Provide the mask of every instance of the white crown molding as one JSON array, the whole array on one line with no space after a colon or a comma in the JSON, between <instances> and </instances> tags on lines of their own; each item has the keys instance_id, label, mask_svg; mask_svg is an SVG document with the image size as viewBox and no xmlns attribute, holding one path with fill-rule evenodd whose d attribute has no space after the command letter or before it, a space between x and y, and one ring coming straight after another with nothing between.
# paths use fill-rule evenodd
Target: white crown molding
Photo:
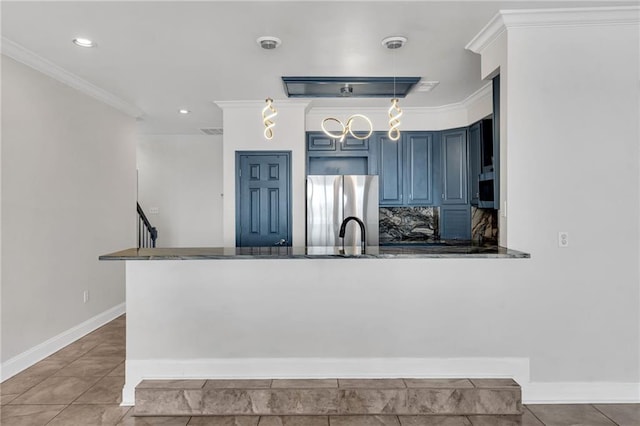
<instances>
[{"instance_id":1,"label":"white crown molding","mask_svg":"<svg viewBox=\"0 0 640 426\"><path fill-rule=\"evenodd\" d=\"M76 75L43 58L35 53L12 41L2 36L1 53L38 71L67 85L112 107L132 117L137 118L144 116L144 112L140 108L125 101L105 90L92 84Z\"/></svg>"},{"instance_id":2,"label":"white crown molding","mask_svg":"<svg viewBox=\"0 0 640 426\"><path fill-rule=\"evenodd\" d=\"M483 86L475 92L470 95L462 101L454 105L458 108L458 105L466 109L468 109L476 102L487 96L493 96L492 81L489 81Z\"/></svg>"},{"instance_id":3,"label":"white crown molding","mask_svg":"<svg viewBox=\"0 0 640 426\"><path fill-rule=\"evenodd\" d=\"M504 11L499 11L478 33L465 47L466 50L469 50L475 53L480 54L500 36L506 29L503 19L502 12Z\"/></svg>"},{"instance_id":4,"label":"white crown molding","mask_svg":"<svg viewBox=\"0 0 640 426\"><path fill-rule=\"evenodd\" d=\"M602 7L580 8L536 9L512 10L500 10L464 48L475 53L481 53L507 29L522 27L584 26L603 25L621 25L638 24L640 20L640 6L629 6L625 7Z\"/></svg>"},{"instance_id":5,"label":"white crown molding","mask_svg":"<svg viewBox=\"0 0 640 426\"><path fill-rule=\"evenodd\" d=\"M0 381L4 381L38 362L105 324L125 313L125 304L122 303L87 320L82 323L63 332L33 347L22 353L15 356L0 365Z\"/></svg>"}]
</instances>

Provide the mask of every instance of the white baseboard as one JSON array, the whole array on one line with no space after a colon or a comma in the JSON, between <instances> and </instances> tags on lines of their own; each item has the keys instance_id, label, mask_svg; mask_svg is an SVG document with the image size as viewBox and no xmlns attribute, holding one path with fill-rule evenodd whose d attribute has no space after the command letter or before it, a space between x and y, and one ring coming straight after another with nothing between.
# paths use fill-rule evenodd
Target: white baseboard
<instances>
[{"instance_id":1,"label":"white baseboard","mask_svg":"<svg viewBox=\"0 0 640 426\"><path fill-rule=\"evenodd\" d=\"M508 377L513 378L520 383L529 382L529 358L523 358L241 358L235 359L159 360L126 360L126 381L123 391L122 406L135 405L135 387L143 379L214 379L281 378L328 378L332 377L353 378L395 378L399 377L418 378L501 378Z\"/></svg>"},{"instance_id":2,"label":"white baseboard","mask_svg":"<svg viewBox=\"0 0 640 426\"><path fill-rule=\"evenodd\" d=\"M237 359L158 360L127 360L126 365L126 383L123 389L123 406L133 406L135 401L135 387L143 379L204 379L293 378L324 378L329 377L362 378L406 377L413 378L492 378L511 377L522 386L523 404L544 403L640 403L640 383L582 382L530 382L529 358L318 358L242 358Z\"/></svg>"},{"instance_id":3,"label":"white baseboard","mask_svg":"<svg viewBox=\"0 0 640 426\"><path fill-rule=\"evenodd\" d=\"M640 383L624 382L534 382L526 384L522 384L523 403L530 404L548 403L552 404L569 403L640 403Z\"/></svg>"},{"instance_id":4,"label":"white baseboard","mask_svg":"<svg viewBox=\"0 0 640 426\"><path fill-rule=\"evenodd\" d=\"M0 381L4 381L38 362L105 324L121 315L125 313L125 303L122 303L87 320L82 323L55 336L8 360L1 365L0 370Z\"/></svg>"}]
</instances>

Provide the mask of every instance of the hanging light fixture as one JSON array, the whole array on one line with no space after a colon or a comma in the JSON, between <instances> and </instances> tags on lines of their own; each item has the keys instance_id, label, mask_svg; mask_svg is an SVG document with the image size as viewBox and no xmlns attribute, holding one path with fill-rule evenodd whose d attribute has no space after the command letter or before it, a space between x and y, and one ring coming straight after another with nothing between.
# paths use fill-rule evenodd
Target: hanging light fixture
<instances>
[{"instance_id":1,"label":"hanging light fixture","mask_svg":"<svg viewBox=\"0 0 640 426\"><path fill-rule=\"evenodd\" d=\"M266 105L263 109L262 114L263 122L265 127L264 132L264 137L268 140L273 139L274 135L273 127L275 126L275 122L272 119L277 116L277 111L273 104L273 100L270 98L265 99Z\"/></svg>"},{"instance_id":2,"label":"hanging light fixture","mask_svg":"<svg viewBox=\"0 0 640 426\"><path fill-rule=\"evenodd\" d=\"M332 117L326 117L321 123L321 128L326 135L334 139L338 139L342 143L347 134L349 134L356 139L360 140L364 140L370 137L373 132L373 127L369 118L362 114L354 114L348 118L346 124L342 123L339 119ZM365 135L358 135L353 131L352 125L356 118L360 118L367 124L369 128ZM333 133L326 128L326 122L336 122L341 126L342 130L338 133Z\"/></svg>"},{"instance_id":3,"label":"hanging light fixture","mask_svg":"<svg viewBox=\"0 0 640 426\"><path fill-rule=\"evenodd\" d=\"M403 114L403 112L398 105L398 99L394 97L391 101L391 106L388 111L390 130L389 128L388 135L389 139L396 141L400 139L400 132L399 127L401 124L400 118Z\"/></svg>"},{"instance_id":4,"label":"hanging light fixture","mask_svg":"<svg viewBox=\"0 0 640 426\"><path fill-rule=\"evenodd\" d=\"M403 112L398 105L399 100L396 97L396 85L395 54L393 62L394 64L393 90L394 94L391 100L391 105L388 111L389 123L390 129L389 127L388 135L389 139L396 141L400 139L400 132L399 127L401 124L400 118L403 114ZM407 40L407 38L402 36L391 36L382 40L383 46L393 50L401 48Z\"/></svg>"},{"instance_id":5,"label":"hanging light fixture","mask_svg":"<svg viewBox=\"0 0 640 426\"><path fill-rule=\"evenodd\" d=\"M263 123L265 127L264 132L264 137L268 140L272 140L274 136L274 132L273 128L276 124L273 120L277 115L277 110L273 105L273 101L270 97L265 100L266 104L262 111L262 115ZM280 46L282 42L279 38L272 36L264 36L258 38L256 41L260 47L266 50L273 50Z\"/></svg>"}]
</instances>

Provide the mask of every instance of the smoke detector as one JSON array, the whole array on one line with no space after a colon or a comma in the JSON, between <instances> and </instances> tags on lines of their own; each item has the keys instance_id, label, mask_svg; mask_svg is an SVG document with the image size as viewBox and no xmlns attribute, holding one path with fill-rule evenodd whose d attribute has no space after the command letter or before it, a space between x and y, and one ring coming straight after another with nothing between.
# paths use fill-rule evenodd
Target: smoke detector
<instances>
[{"instance_id":1,"label":"smoke detector","mask_svg":"<svg viewBox=\"0 0 640 426\"><path fill-rule=\"evenodd\" d=\"M400 48L406 43L408 39L406 37L400 36L391 36L384 38L382 41L382 45L388 48L389 49L396 49Z\"/></svg>"},{"instance_id":2,"label":"smoke detector","mask_svg":"<svg viewBox=\"0 0 640 426\"><path fill-rule=\"evenodd\" d=\"M204 134L209 135L223 135L223 129L221 128L202 128L200 129Z\"/></svg>"},{"instance_id":3,"label":"smoke detector","mask_svg":"<svg viewBox=\"0 0 640 426\"><path fill-rule=\"evenodd\" d=\"M263 49L270 50L274 49L280 46L282 42L279 38L272 36L262 36L264 37L259 37L256 41Z\"/></svg>"}]
</instances>

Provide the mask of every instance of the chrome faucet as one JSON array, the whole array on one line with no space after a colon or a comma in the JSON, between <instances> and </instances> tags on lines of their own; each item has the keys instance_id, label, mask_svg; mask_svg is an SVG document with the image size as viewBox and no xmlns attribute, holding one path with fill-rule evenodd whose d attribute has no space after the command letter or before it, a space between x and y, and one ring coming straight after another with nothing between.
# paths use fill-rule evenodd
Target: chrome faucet
<instances>
[{"instance_id":1,"label":"chrome faucet","mask_svg":"<svg viewBox=\"0 0 640 426\"><path fill-rule=\"evenodd\" d=\"M361 232L361 247L362 253L365 253L366 245L366 234L365 225L362 220L357 217L353 216L348 216L350 217L345 218L342 223L340 228L339 235L340 238L343 238L343 248L344 246L344 238L346 229L346 225L352 220L356 221L359 224Z\"/></svg>"}]
</instances>

